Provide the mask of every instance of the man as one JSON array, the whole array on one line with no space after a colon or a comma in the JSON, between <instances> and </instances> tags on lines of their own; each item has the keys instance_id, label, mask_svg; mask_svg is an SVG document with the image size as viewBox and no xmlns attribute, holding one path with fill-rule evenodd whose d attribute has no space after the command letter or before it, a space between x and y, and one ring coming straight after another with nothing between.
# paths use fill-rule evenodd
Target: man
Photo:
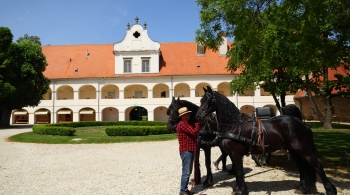
<instances>
[{"instance_id":1,"label":"man","mask_svg":"<svg viewBox=\"0 0 350 195\"><path fill-rule=\"evenodd\" d=\"M180 186L180 195L186 195L191 194L189 190L188 191L188 186L189 178L192 172L194 156L194 153L196 149L196 138L201 127L200 123L196 123L192 124L188 122L190 118L190 113L193 111L188 111L187 107L183 107L178 110L179 114L179 116L181 119L179 123L177 124L176 129L178 136L180 156L182 161L182 172Z\"/></svg>"}]
</instances>

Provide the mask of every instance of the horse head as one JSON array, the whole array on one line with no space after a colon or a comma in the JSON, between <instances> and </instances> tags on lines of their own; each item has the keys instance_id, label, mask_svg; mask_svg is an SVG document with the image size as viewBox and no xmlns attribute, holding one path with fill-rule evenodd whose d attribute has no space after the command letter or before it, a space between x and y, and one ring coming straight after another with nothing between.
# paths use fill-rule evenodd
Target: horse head
<instances>
[{"instance_id":1,"label":"horse head","mask_svg":"<svg viewBox=\"0 0 350 195\"><path fill-rule=\"evenodd\" d=\"M217 96L217 92L213 91L208 85L206 90L203 86L203 88L205 93L203 97L201 98L200 103L201 103L199 108L196 114L196 118L199 122L204 123L208 115L216 111L217 109Z\"/></svg>"},{"instance_id":2,"label":"horse head","mask_svg":"<svg viewBox=\"0 0 350 195\"><path fill-rule=\"evenodd\" d=\"M171 132L175 133L176 131L176 125L178 120L178 116L179 116L178 110L180 107L180 100L178 97L177 101L174 96L172 99L172 101L167 110L167 115L169 116L168 121L167 129Z\"/></svg>"}]
</instances>

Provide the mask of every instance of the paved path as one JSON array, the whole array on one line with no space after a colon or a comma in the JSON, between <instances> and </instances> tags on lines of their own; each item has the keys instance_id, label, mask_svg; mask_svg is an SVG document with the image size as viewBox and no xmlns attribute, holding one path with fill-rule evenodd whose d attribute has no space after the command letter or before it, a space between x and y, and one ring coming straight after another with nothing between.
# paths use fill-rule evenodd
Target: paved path
<instances>
[{"instance_id":1,"label":"paved path","mask_svg":"<svg viewBox=\"0 0 350 195\"><path fill-rule=\"evenodd\" d=\"M99 144L64 144L60 145L50 144L39 144L7 142L6 138L12 135L30 131L30 128L13 128L11 129L0 129L0 195L11 195L66 194L75 195L97 194L140 195L150 194L163 195L178 194L180 171L181 167L177 140L158 142ZM293 194L294 190L298 183L298 175L294 169L286 171L282 169L283 163L277 164L272 160L271 165L267 167L255 167L255 163L249 157L244 159L246 181L251 195L258 194ZM194 187L194 192L212 195L231 194L235 180L232 176L217 170L212 166L215 182L213 188L203 189L200 184ZM350 177L338 171L327 169L327 174L337 188L340 194L350 194ZM212 153L213 160L220 156L220 149L213 148ZM201 172L206 174L203 155L201 155ZM324 194L324 187L318 182L317 187L320 194Z\"/></svg>"}]
</instances>

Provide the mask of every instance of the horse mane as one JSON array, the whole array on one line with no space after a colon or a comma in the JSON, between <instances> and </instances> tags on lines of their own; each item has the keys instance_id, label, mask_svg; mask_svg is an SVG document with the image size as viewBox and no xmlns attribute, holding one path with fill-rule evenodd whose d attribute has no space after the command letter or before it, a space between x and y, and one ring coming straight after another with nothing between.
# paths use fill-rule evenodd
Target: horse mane
<instances>
[{"instance_id":1,"label":"horse mane","mask_svg":"<svg viewBox=\"0 0 350 195\"><path fill-rule=\"evenodd\" d=\"M221 123L230 124L237 122L239 122L236 120L239 120L239 116L241 113L234 103L230 101L227 97L218 92L214 91L213 90L213 94L217 100L216 101L217 104L221 104L218 106L222 108L220 109L218 109L216 114L221 117L222 120Z\"/></svg>"}]
</instances>

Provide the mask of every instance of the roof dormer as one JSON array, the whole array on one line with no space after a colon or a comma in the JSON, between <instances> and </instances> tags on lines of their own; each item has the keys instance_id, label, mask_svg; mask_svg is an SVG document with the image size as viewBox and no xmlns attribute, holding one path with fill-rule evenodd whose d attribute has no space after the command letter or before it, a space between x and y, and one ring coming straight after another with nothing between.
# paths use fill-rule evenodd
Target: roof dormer
<instances>
[{"instance_id":1,"label":"roof dormer","mask_svg":"<svg viewBox=\"0 0 350 195\"><path fill-rule=\"evenodd\" d=\"M160 44L152 40L148 35L146 21L143 26L139 24L139 17L135 17L135 23L131 27L129 23L127 25L126 34L123 40L114 44L115 64L115 74L146 73L158 73L159 71L159 58ZM149 63L149 68L143 67L144 59L148 59ZM126 63L130 67L124 67ZM125 72L126 69L129 72ZM147 72L144 70L148 70ZM127 62L124 61L127 60Z\"/></svg>"}]
</instances>

